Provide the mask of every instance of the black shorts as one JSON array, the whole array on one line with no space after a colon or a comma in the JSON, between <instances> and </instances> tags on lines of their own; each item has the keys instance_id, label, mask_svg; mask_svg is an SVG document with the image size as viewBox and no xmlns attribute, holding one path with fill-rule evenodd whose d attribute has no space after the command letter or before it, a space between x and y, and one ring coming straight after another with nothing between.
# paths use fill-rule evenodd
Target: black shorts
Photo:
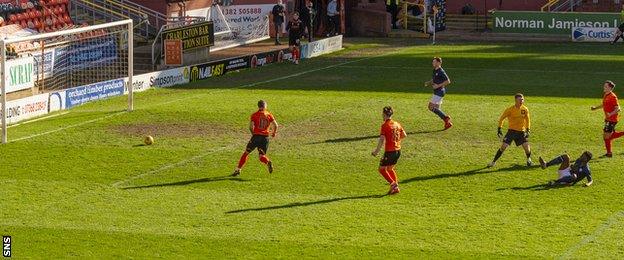
<instances>
[{"instance_id":1,"label":"black shorts","mask_svg":"<svg viewBox=\"0 0 624 260\"><path fill-rule=\"evenodd\" d=\"M300 45L300 38L293 37L289 37L289 46L295 46L299 47Z\"/></svg>"},{"instance_id":2,"label":"black shorts","mask_svg":"<svg viewBox=\"0 0 624 260\"><path fill-rule=\"evenodd\" d=\"M399 151L387 152L384 153L383 157L380 162L380 166L389 166L396 165L399 159L401 154L400 149Z\"/></svg>"},{"instance_id":3,"label":"black shorts","mask_svg":"<svg viewBox=\"0 0 624 260\"><path fill-rule=\"evenodd\" d=\"M617 122L615 122L605 121L605 124L603 130L606 133L611 133L615 132L615 128L617 124Z\"/></svg>"},{"instance_id":4,"label":"black shorts","mask_svg":"<svg viewBox=\"0 0 624 260\"><path fill-rule=\"evenodd\" d=\"M512 142L515 142L516 146L520 146L529 141L526 138L524 131L508 130L503 140L503 143L505 143L510 146Z\"/></svg>"},{"instance_id":5,"label":"black shorts","mask_svg":"<svg viewBox=\"0 0 624 260\"><path fill-rule=\"evenodd\" d=\"M259 154L264 155L267 153L268 148L269 140L268 136L260 135L253 135L248 143L246 147L246 151L247 153L251 153L254 149L258 149Z\"/></svg>"}]
</instances>

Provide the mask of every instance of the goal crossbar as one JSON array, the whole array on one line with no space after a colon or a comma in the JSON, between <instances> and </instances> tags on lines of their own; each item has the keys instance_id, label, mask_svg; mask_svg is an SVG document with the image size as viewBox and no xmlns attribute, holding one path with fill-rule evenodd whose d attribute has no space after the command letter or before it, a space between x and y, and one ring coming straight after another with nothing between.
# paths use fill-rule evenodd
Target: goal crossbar
<instances>
[{"instance_id":1,"label":"goal crossbar","mask_svg":"<svg viewBox=\"0 0 624 260\"><path fill-rule=\"evenodd\" d=\"M133 86L133 19L124 20L108 23L52 32L20 37L0 39L0 96L2 107L2 117L1 121L2 127L2 144L7 143L7 124L7 116L8 112L7 105L6 89L7 85L6 78L7 44L31 41L39 41L56 37L79 34L117 26L118 27L126 26L127 30L128 72L128 85L126 86ZM133 110L133 87L128 87L128 112Z\"/></svg>"}]
</instances>

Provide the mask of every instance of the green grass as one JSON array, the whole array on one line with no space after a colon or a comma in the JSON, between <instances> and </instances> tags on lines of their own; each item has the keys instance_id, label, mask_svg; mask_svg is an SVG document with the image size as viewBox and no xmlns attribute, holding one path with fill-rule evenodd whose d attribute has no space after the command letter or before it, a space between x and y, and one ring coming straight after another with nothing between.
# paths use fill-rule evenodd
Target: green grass
<instances>
[{"instance_id":1,"label":"green grass","mask_svg":"<svg viewBox=\"0 0 624 260\"><path fill-rule=\"evenodd\" d=\"M136 95L136 112L122 113L125 97L83 105L59 116L10 128L9 137L14 140L42 133L52 132L0 146L0 233L13 236L13 255L17 258L108 258L112 257L163 258L495 258L507 257L520 258L624 258L624 215L621 200L624 147L621 140L614 141L615 158L591 161L595 185L542 190L535 186L556 178L556 170L524 167L523 149L510 147L494 169L483 169L500 145L495 133L499 114L513 103L513 93L524 92L533 119L532 136L533 155L551 158L566 151L576 158L585 148L600 156L604 151L601 138L602 112L591 112L588 107L601 103L601 83L607 78L624 85L622 49L604 45L582 44L453 44L405 46L402 42L354 39L342 52L306 61L300 65L282 64L240 72L176 88L150 90ZM408 133L397 169L403 191L397 196L383 196L388 187L377 172L378 158L370 157L381 122L381 107L391 105ZM252 154L240 178L228 178L248 140L247 121L258 99L265 99L283 129L270 145L269 155L277 168L271 176ZM435 55L440 55L453 82L442 108L454 118L455 127L441 133L442 122L425 108L432 91L421 86L431 75L430 60ZM144 133L155 136L155 145L139 147ZM286 77L301 72L308 72L296 77Z\"/></svg>"}]
</instances>

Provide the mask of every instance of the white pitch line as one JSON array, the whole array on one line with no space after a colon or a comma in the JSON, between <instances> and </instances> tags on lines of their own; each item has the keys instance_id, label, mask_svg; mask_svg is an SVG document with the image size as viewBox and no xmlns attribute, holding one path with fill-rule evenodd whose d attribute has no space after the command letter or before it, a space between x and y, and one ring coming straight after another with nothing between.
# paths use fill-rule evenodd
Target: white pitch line
<instances>
[{"instance_id":1,"label":"white pitch line","mask_svg":"<svg viewBox=\"0 0 624 260\"><path fill-rule=\"evenodd\" d=\"M163 172L169 169L177 168L177 167L186 165L188 163L202 158L214 153L233 148L238 147L242 143L235 143L228 146L221 147L216 149L209 150L205 152L172 164L168 164L160 168L115 182L111 186L117 188L121 185L129 182L135 180L140 179L146 176L153 175ZM282 130L291 128L312 121L316 120L320 117L325 117L329 115L334 115L346 111L358 109L350 106L338 110L334 110L324 113L318 115L301 121L294 124L289 125L280 127ZM368 108L368 103L363 105Z\"/></svg>"},{"instance_id":2,"label":"white pitch line","mask_svg":"<svg viewBox=\"0 0 624 260\"><path fill-rule=\"evenodd\" d=\"M155 104L151 106L145 106L150 107L164 105L181 101L195 98L202 97L216 93L225 92L230 91L236 89L247 88L282 80L299 76L319 71L333 68L371 59L385 56L393 54L402 51L400 50L378 55L332 65L324 67L296 73L290 75L272 79L259 82L255 82L237 87L229 88L210 92L203 95L194 95L189 97L177 99ZM100 121L119 114L125 113L125 111L114 114L102 117L61 128L12 140L9 141L9 143L14 142L25 140L45 135L54 133L68 129L88 124L93 122Z\"/></svg>"},{"instance_id":3,"label":"white pitch line","mask_svg":"<svg viewBox=\"0 0 624 260\"><path fill-rule=\"evenodd\" d=\"M119 112L102 117L86 121L76 124L71 125L53 130L48 131L41 133L28 136L19 138L13 140L9 140L9 143L16 142L29 139L58 132L77 127L99 121L115 116L125 113L126 113L126 111L122 111L120 112Z\"/></svg>"},{"instance_id":4,"label":"white pitch line","mask_svg":"<svg viewBox=\"0 0 624 260\"><path fill-rule=\"evenodd\" d=\"M152 106L158 106L178 102L183 100L192 99L205 96L210 95L217 93L225 92L237 89L247 88L256 86L268 83L279 81L315 72L329 69L367 60L393 54L398 51L393 51L395 52L390 52L379 55L363 58L356 60L345 62L324 67L292 74L285 76L271 79L267 80L243 85L235 87L212 91L201 95L195 95L188 97L176 99L161 103L155 104Z\"/></svg>"},{"instance_id":5,"label":"white pitch line","mask_svg":"<svg viewBox=\"0 0 624 260\"><path fill-rule=\"evenodd\" d=\"M63 112L55 114L37 118L32 120L25 121L17 124L11 125L10 124L7 128L17 127L18 126L22 125L39 121L46 119L57 117L63 115L70 113L69 111L65 111L67 112Z\"/></svg>"},{"instance_id":6,"label":"white pitch line","mask_svg":"<svg viewBox=\"0 0 624 260\"><path fill-rule=\"evenodd\" d=\"M122 184L138 179L140 179L146 176L151 175L157 174L164 171L181 166L185 165L190 162L197 160L214 153L224 150L229 149L234 147L234 145L229 145L231 146L227 146L215 149L209 150L205 152L200 154L183 160L176 163L166 165L160 168L144 173L134 176L128 178L120 181L118 181L112 184L113 187L118 188Z\"/></svg>"},{"instance_id":7,"label":"white pitch line","mask_svg":"<svg viewBox=\"0 0 624 260\"><path fill-rule=\"evenodd\" d=\"M624 211L619 211L610 216L607 220L603 223L591 234L586 236L578 243L569 248L565 253L557 259L571 259L576 252L580 249L587 244L592 242L596 240L596 238L606 231L610 229L614 224L620 221L620 218L624 218Z\"/></svg>"},{"instance_id":8,"label":"white pitch line","mask_svg":"<svg viewBox=\"0 0 624 260\"><path fill-rule=\"evenodd\" d=\"M519 69L503 69L481 68L468 68L448 67L444 67L444 69L453 70L481 71L506 72L521 72L544 73L549 73L547 72L556 73L581 74L586 74L593 75L591 74L600 75L615 75L621 72L601 72L579 71L573 71L551 70L541 70ZM375 69L392 69L415 70L422 70L431 69L431 67L400 66L373 66L375 65L367 66L362 66L353 65L349 66L341 66L347 68Z\"/></svg>"}]
</instances>

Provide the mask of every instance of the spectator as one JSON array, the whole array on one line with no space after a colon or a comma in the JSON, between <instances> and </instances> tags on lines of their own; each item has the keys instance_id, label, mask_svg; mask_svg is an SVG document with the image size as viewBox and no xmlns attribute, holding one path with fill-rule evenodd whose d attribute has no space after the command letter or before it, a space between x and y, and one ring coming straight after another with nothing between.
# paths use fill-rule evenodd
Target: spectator
<instances>
[{"instance_id":1,"label":"spectator","mask_svg":"<svg viewBox=\"0 0 624 260\"><path fill-rule=\"evenodd\" d=\"M316 12L313 7L313 3L311 1L307 1L307 3L303 6L302 7L300 11L300 18L304 24L304 26L307 32L305 36L307 37L310 43L313 39L314 26L314 21L316 14Z\"/></svg>"},{"instance_id":2,"label":"spectator","mask_svg":"<svg viewBox=\"0 0 624 260\"><path fill-rule=\"evenodd\" d=\"M423 11L420 6L410 6L409 8L408 6L408 11L411 12L411 15L416 17L418 18L422 18L423 16Z\"/></svg>"},{"instance_id":3,"label":"spectator","mask_svg":"<svg viewBox=\"0 0 624 260\"><path fill-rule=\"evenodd\" d=\"M294 12L291 19L287 25L286 29L289 33L289 49L291 50L293 57L293 61L295 64L299 64L300 54L300 40L304 35L305 29L304 22L299 19L299 12Z\"/></svg>"},{"instance_id":4,"label":"spectator","mask_svg":"<svg viewBox=\"0 0 624 260\"><path fill-rule=\"evenodd\" d=\"M464 15L471 15L475 14L475 8L469 3L463 7L461 12L463 16Z\"/></svg>"},{"instance_id":5,"label":"spectator","mask_svg":"<svg viewBox=\"0 0 624 260\"><path fill-rule=\"evenodd\" d=\"M282 3L282 0L278 0L276 5L273 7L272 11L274 27L276 35L275 38L275 45L279 45L281 44L279 39L282 31L282 27L284 22L284 7Z\"/></svg>"},{"instance_id":6,"label":"spectator","mask_svg":"<svg viewBox=\"0 0 624 260\"><path fill-rule=\"evenodd\" d=\"M392 24L392 29L398 29L396 24L397 20L397 17L399 9L398 3L399 5L399 0L386 0L386 10L391 14Z\"/></svg>"},{"instance_id":7,"label":"spectator","mask_svg":"<svg viewBox=\"0 0 624 260\"><path fill-rule=\"evenodd\" d=\"M619 25L614 39L613 42L611 42L612 45L616 43L621 37L624 41L624 4L622 5L621 18L621 24Z\"/></svg>"},{"instance_id":8,"label":"spectator","mask_svg":"<svg viewBox=\"0 0 624 260\"><path fill-rule=\"evenodd\" d=\"M336 0L332 0L328 3L327 7L328 25L327 32L327 36L333 36L338 34L339 32L339 14Z\"/></svg>"}]
</instances>

